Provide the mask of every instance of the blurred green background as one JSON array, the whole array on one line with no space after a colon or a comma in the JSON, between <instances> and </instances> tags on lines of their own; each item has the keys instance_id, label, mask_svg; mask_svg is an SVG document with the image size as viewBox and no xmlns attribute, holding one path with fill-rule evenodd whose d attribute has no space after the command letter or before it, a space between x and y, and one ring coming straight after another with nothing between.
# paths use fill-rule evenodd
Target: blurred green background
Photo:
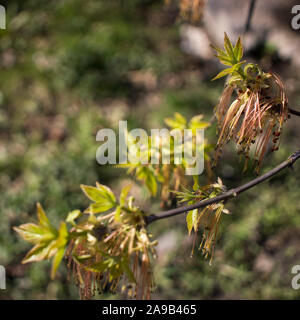
<instances>
[{"instance_id":1,"label":"blurred green background","mask_svg":"<svg viewBox=\"0 0 300 320\"><path fill-rule=\"evenodd\" d=\"M41 202L52 221L57 224L72 208L84 209L89 203L79 189L80 183L93 185L97 180L118 191L129 179L123 170L97 165L95 156L99 143L95 141L96 132L103 127L117 128L119 120L127 119L131 128L163 128L163 118L177 111L188 117L202 113L208 121L213 114L213 108L222 90L224 81L210 82L220 66L214 61L204 61L183 53L180 48L180 23L176 7L165 7L163 1L140 0L120 1L89 0L47 1L13 1L1 2L7 8L7 30L0 30L0 248L0 262L7 270L7 291L0 290L0 299L78 299L77 287L68 279L67 268L62 264L55 281L50 281L50 263L45 262L22 266L20 262L30 247L13 232L12 227L35 219L35 202ZM212 265L199 254L190 259L193 239L187 236L184 215L152 224L151 230L159 240L158 259L155 268L156 290L152 297L156 299L298 299L300 292L291 288L291 266L300 263L300 169L297 163L294 170L287 170L228 204L232 214L223 218L220 238ZM275 50L265 44L251 52L250 58L274 68L289 85L289 98L293 107L300 106L299 77L291 66L277 57ZM243 175L233 145L228 145L216 173L229 188L255 177L251 170ZM291 119L285 131L280 150L276 153L267 155L262 171L270 169L299 147L300 129L296 119ZM135 183L133 190L138 202L145 208L159 209L159 204L147 199L145 188L139 189L139 183ZM216 143L215 126L204 133L211 143ZM98 299L123 297L104 295L94 297Z\"/></svg>"}]
</instances>

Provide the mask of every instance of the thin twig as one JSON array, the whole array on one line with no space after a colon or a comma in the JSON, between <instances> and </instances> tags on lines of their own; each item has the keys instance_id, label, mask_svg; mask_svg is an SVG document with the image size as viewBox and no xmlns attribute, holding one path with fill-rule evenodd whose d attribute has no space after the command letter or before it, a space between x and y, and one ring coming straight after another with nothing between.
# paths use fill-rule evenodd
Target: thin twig
<instances>
[{"instance_id":1,"label":"thin twig","mask_svg":"<svg viewBox=\"0 0 300 320\"><path fill-rule=\"evenodd\" d=\"M289 108L289 112L293 115L298 116L300 116L300 111L299 111Z\"/></svg>"},{"instance_id":2,"label":"thin twig","mask_svg":"<svg viewBox=\"0 0 300 320\"><path fill-rule=\"evenodd\" d=\"M284 169L292 166L292 164L296 162L300 157L300 149L299 149L285 161L273 169L261 176L256 178L245 184L230 190L216 197L200 201L194 204L190 205L183 206L173 209L155 214L150 215L146 217L146 224L149 224L155 221L163 219L181 214L191 210L200 208L205 207L214 203L217 203L237 196L241 193L269 179Z\"/></svg>"},{"instance_id":3,"label":"thin twig","mask_svg":"<svg viewBox=\"0 0 300 320\"><path fill-rule=\"evenodd\" d=\"M251 0L250 4L247 18L245 27L244 32L244 34L248 32L250 29L251 25L251 21L253 14L256 1L257 0Z\"/></svg>"}]
</instances>

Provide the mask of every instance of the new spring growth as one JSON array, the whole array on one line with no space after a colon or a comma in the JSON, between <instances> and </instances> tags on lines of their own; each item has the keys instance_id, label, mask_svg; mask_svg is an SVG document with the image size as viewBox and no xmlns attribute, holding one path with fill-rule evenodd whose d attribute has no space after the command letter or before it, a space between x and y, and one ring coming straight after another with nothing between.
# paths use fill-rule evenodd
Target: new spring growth
<instances>
[{"instance_id":1,"label":"new spring growth","mask_svg":"<svg viewBox=\"0 0 300 320\"><path fill-rule=\"evenodd\" d=\"M228 67L219 73L213 80L226 76L229 76L224 90L215 109L215 113L218 121L219 133L219 138L217 143L214 166L222 153L223 146L232 139L236 142L238 154L245 158L245 165L244 170L247 169L250 153L251 146L254 145L254 163L257 173L259 173L262 161L266 153L269 141L272 140L273 145L272 151L278 150L281 135L284 122L289 118L288 100L285 94L283 84L277 74L271 72L265 73L258 65L251 63L246 64L245 60L241 61L243 54L243 48L241 39L240 37L234 47L225 32L224 43L224 50L214 47L217 53L216 56L220 62Z\"/></svg>"},{"instance_id":2,"label":"new spring growth","mask_svg":"<svg viewBox=\"0 0 300 320\"><path fill-rule=\"evenodd\" d=\"M195 234L194 243L192 251L193 256L197 233L202 232L202 238L199 249L206 259L210 256L210 264L213 258L215 246L219 232L219 227L221 220L222 213L229 214L229 212L225 207L224 201L206 206L203 210L197 209L189 211L186 217L186 221L189 234L194 230ZM185 189L181 192L175 192L180 202L186 202L189 204L193 204L202 200L213 198L225 192L226 188L219 177L216 183L200 187L196 180L192 191Z\"/></svg>"},{"instance_id":3,"label":"new spring growth","mask_svg":"<svg viewBox=\"0 0 300 320\"><path fill-rule=\"evenodd\" d=\"M14 228L25 240L35 245L24 258L23 263L45 260L53 257L52 271L51 273L53 278L61 261L65 255L68 261L68 266L80 290L80 296L84 299L90 299L97 289L101 294L105 289L115 293L121 279L123 283L122 290L126 295L140 299L149 299L153 284L151 265L151 260L155 255L156 241L152 241L145 227L144 214L134 203L134 198L128 195L130 187L126 185L122 191L118 201L111 189L97 182L96 187L82 185L81 187L86 196L92 201L84 213L77 209L69 213L66 219L57 230L52 226L42 207L38 204L37 211L39 224L28 223ZM67 223L71 227L67 230Z\"/></svg>"}]
</instances>

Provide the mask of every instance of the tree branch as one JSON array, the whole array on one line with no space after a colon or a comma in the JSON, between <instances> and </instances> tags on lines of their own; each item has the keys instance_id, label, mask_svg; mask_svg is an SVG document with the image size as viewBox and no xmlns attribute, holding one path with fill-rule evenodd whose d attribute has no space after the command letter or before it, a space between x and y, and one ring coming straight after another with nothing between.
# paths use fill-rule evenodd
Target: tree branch
<instances>
[{"instance_id":1,"label":"tree branch","mask_svg":"<svg viewBox=\"0 0 300 320\"><path fill-rule=\"evenodd\" d=\"M300 116L300 112L296 110L289 108L289 112L293 115L298 116Z\"/></svg>"},{"instance_id":2,"label":"tree branch","mask_svg":"<svg viewBox=\"0 0 300 320\"><path fill-rule=\"evenodd\" d=\"M256 0L251 0L250 4L247 18L245 27L244 34L247 33L250 29L251 25L251 21L253 14L254 9Z\"/></svg>"},{"instance_id":3,"label":"tree branch","mask_svg":"<svg viewBox=\"0 0 300 320\"><path fill-rule=\"evenodd\" d=\"M200 201L194 204L190 205L183 206L173 209L155 214L150 215L145 218L147 225L155 221L178 215L194 209L205 207L209 205L233 198L237 196L241 193L269 179L284 169L292 166L300 157L300 148L286 160L276 167L263 175L254 179L249 182L245 184L230 190L216 197Z\"/></svg>"}]
</instances>

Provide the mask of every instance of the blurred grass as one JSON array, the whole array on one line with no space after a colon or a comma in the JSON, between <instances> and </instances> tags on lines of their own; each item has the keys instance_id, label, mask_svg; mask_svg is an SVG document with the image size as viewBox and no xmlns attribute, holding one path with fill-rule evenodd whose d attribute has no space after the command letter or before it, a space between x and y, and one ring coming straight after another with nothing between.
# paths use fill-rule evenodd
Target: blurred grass
<instances>
[{"instance_id":1,"label":"blurred grass","mask_svg":"<svg viewBox=\"0 0 300 320\"><path fill-rule=\"evenodd\" d=\"M117 128L118 120L127 119L130 127L163 127L163 119L177 111L187 116L203 113L209 119L222 87L222 82L210 83L211 74L202 72L202 64L180 51L179 26L176 22L176 12L165 10L161 1L84 1L71 0L67 1L7 1L8 29L0 31L0 75L2 79L0 89L0 264L6 266L8 278L7 291L0 291L0 299L78 299L77 290L72 281L68 281L66 267L61 267L56 281L49 280L49 262L23 266L20 263L29 246L12 232L12 226L35 220L35 202L40 201L55 224L73 208L85 209L87 201L79 190L79 183L92 184L96 181L118 188L123 181L119 170L100 166L94 161L98 145L95 140L96 131L103 127ZM198 254L190 260L191 239L187 237L184 216L155 224L150 228L156 236L166 235L174 229L178 238L172 251L163 253L169 258L158 260L155 272L157 287L154 297L167 299L242 298L285 299L298 297L299 293L291 288L290 268L300 260L299 240L299 171L296 164L294 173L286 172L230 203L232 215L224 217L215 259L212 266ZM242 177L240 173L242 167L230 144L216 172L230 187L252 178L253 174L250 170ZM300 130L293 119L290 129L286 131L282 147L278 153L267 157L264 171L285 159L297 146ZM210 141L215 142L215 127L205 133ZM99 298L120 298L105 295ZM299 95L291 99L299 102ZM137 194L138 200L143 200L143 196Z\"/></svg>"}]
</instances>

